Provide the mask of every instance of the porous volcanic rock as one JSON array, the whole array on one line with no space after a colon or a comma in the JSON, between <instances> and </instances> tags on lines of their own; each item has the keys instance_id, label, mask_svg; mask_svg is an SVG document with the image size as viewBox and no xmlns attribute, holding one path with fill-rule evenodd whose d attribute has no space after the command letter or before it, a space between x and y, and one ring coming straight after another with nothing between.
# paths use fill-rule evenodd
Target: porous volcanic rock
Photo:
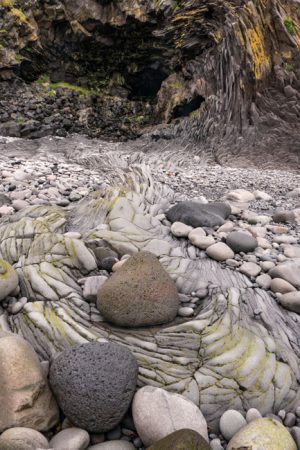
<instances>
[{"instance_id":1,"label":"porous volcanic rock","mask_svg":"<svg viewBox=\"0 0 300 450\"><path fill-rule=\"evenodd\" d=\"M113 429L121 420L128 408L136 388L138 366L135 358L129 350L116 344L108 343L91 342L73 347L62 352L52 363L50 369L50 383L59 405L66 416L73 424L90 432L99 433Z\"/></svg>"},{"instance_id":2,"label":"porous volcanic rock","mask_svg":"<svg viewBox=\"0 0 300 450\"><path fill-rule=\"evenodd\" d=\"M205 204L194 201L185 201L177 204L168 210L165 215L170 222L181 222L193 227L213 227L222 225L231 213L231 209L229 204L220 202Z\"/></svg>"},{"instance_id":3,"label":"porous volcanic rock","mask_svg":"<svg viewBox=\"0 0 300 450\"><path fill-rule=\"evenodd\" d=\"M127 327L150 326L164 323L172 321L175 317L177 313L179 305L179 299L177 289L175 284L154 255L148 252L141 252L129 258L116 273L113 274L110 279L106 281L100 289L98 293L97 307L105 319L114 324Z\"/></svg>"}]
</instances>

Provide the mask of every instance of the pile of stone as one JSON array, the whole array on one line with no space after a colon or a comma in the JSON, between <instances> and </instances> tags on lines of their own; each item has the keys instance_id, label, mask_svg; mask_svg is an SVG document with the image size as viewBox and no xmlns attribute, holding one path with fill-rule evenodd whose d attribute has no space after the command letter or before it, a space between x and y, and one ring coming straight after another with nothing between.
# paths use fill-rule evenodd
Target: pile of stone
<instances>
[{"instance_id":1,"label":"pile of stone","mask_svg":"<svg viewBox=\"0 0 300 450\"><path fill-rule=\"evenodd\" d=\"M234 270L238 271L249 277L253 285L267 290L274 295L282 306L294 312L300 313L300 279L300 250L298 233L296 229L287 225L297 223L298 210L276 212L272 215L263 215L249 210L249 204L257 198L271 202L272 198L267 193L259 191L255 193L239 189L228 193L225 197L228 202L220 203L180 202L165 213L166 217L171 223L171 233L178 238L187 238L192 245L205 252L207 256Z\"/></svg>"}]
</instances>

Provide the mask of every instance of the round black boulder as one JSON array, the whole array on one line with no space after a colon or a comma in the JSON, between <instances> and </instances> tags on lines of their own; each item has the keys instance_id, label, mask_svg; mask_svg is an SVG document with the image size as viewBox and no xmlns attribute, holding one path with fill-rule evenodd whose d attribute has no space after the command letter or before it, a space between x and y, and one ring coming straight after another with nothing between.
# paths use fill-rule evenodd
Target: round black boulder
<instances>
[{"instance_id":1,"label":"round black boulder","mask_svg":"<svg viewBox=\"0 0 300 450\"><path fill-rule=\"evenodd\" d=\"M180 202L171 208L166 212L166 216L169 221L173 223L176 222L181 222L196 228L197 227L207 227L211 228L222 225L231 213L231 209L229 205L230 204L219 202L204 204L193 201L183 201L185 202Z\"/></svg>"},{"instance_id":2,"label":"round black boulder","mask_svg":"<svg viewBox=\"0 0 300 450\"><path fill-rule=\"evenodd\" d=\"M254 251L258 244L257 240L254 237L242 232L232 232L227 236L226 240L226 244L236 253L242 252L246 253Z\"/></svg>"},{"instance_id":3,"label":"round black boulder","mask_svg":"<svg viewBox=\"0 0 300 450\"><path fill-rule=\"evenodd\" d=\"M73 347L62 352L51 364L49 379L51 387L59 405L64 414L73 424L90 432L101 433L112 429L119 423L127 411L129 407L136 388L138 369L137 361L131 352L124 347L111 343L92 342Z\"/></svg>"}]
</instances>

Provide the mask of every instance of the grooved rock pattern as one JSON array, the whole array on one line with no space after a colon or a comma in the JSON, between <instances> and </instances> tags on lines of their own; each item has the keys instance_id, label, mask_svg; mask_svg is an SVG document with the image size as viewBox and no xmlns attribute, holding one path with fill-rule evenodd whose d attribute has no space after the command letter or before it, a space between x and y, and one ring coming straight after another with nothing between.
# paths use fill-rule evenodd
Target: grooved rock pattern
<instances>
[{"instance_id":1,"label":"grooved rock pattern","mask_svg":"<svg viewBox=\"0 0 300 450\"><path fill-rule=\"evenodd\" d=\"M262 414L282 409L289 410L299 403L299 363L300 315L285 310L264 290L253 286L247 276L227 268L205 256L185 239L172 238L169 227L156 218L168 210L176 201L174 192L164 184L153 181L148 167L137 162L144 161L144 156L134 155L131 160L117 152L95 155L77 149L70 154L73 161L95 166L113 174L117 187L96 192L68 209L46 205L24 208L10 221L2 221L0 228L0 256L15 266L19 276L22 293L30 299L17 315L10 315L1 310L1 330L10 330L24 336L44 360L73 345L97 340L119 343L131 350L139 364L138 386L151 385L182 394L199 405L210 427L217 426L220 415L229 408L243 412L250 408L257 408ZM85 301L78 279L96 274L96 261L87 244L101 242L104 238L118 254L148 251L154 253L176 284L180 293L189 293L202 289L205 282L209 285L208 293L192 319L176 318L172 323L154 328L125 330L107 324L94 305ZM65 231L80 231L82 238L65 236ZM99 228L98 224L106 224L106 229ZM257 309L261 310L259 316L254 313Z\"/></svg>"}]
</instances>

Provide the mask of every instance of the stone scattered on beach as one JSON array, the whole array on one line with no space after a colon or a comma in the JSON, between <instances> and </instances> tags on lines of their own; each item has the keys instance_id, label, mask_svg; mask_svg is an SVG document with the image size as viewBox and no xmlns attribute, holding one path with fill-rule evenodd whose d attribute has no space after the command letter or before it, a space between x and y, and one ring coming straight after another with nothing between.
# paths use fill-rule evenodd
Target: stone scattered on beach
<instances>
[{"instance_id":1,"label":"stone scattered on beach","mask_svg":"<svg viewBox=\"0 0 300 450\"><path fill-rule=\"evenodd\" d=\"M194 228L201 227L213 227L222 225L231 213L231 209L228 203L217 202L205 204L191 201L185 201L177 204L167 211L166 214L167 219L171 222L181 222Z\"/></svg>"},{"instance_id":2,"label":"stone scattered on beach","mask_svg":"<svg viewBox=\"0 0 300 450\"><path fill-rule=\"evenodd\" d=\"M134 422L139 435L145 446L149 446L164 438L173 432L183 428L188 428L197 432L208 442L207 426L205 418L198 407L193 403L182 396L174 393L169 393L163 389L150 386L145 386L136 393L133 400L132 411Z\"/></svg>"},{"instance_id":3,"label":"stone scattered on beach","mask_svg":"<svg viewBox=\"0 0 300 450\"><path fill-rule=\"evenodd\" d=\"M19 283L18 276L15 270L8 262L3 260L4 259L0 259L0 301L5 299L10 293L16 289Z\"/></svg>"},{"instance_id":4,"label":"stone scattered on beach","mask_svg":"<svg viewBox=\"0 0 300 450\"><path fill-rule=\"evenodd\" d=\"M92 342L73 347L62 352L52 363L50 369L50 384L59 405L66 417L76 426L85 430L98 433L108 431L114 428L121 420L128 408L135 391L136 386L138 366L135 358L130 351L124 347L108 342L101 343L97 342Z\"/></svg>"},{"instance_id":5,"label":"stone scattered on beach","mask_svg":"<svg viewBox=\"0 0 300 450\"><path fill-rule=\"evenodd\" d=\"M127 260L119 270L110 277L110 279L103 284L98 293L97 307L105 319L114 324L127 327L148 326L171 322L176 316L179 305L179 299L177 289L173 281L154 255L147 252L140 252Z\"/></svg>"},{"instance_id":6,"label":"stone scattered on beach","mask_svg":"<svg viewBox=\"0 0 300 450\"><path fill-rule=\"evenodd\" d=\"M44 376L42 368L37 355L31 346L25 340L18 336L13 334L4 333L0 335L0 377L1 381L0 390L0 431L13 427L23 427L32 428L39 431L45 431L50 429L58 422L59 414L57 405Z\"/></svg>"},{"instance_id":7,"label":"stone scattered on beach","mask_svg":"<svg viewBox=\"0 0 300 450\"><path fill-rule=\"evenodd\" d=\"M49 449L49 444L46 438L39 432L35 430L30 428L20 427L14 427L3 432L0 437L0 450L36 450L40 448L43 449Z\"/></svg>"},{"instance_id":8,"label":"stone scattered on beach","mask_svg":"<svg viewBox=\"0 0 300 450\"><path fill-rule=\"evenodd\" d=\"M269 418L261 418L263 419L258 419L251 422L240 430L230 441L227 447L227 450L234 450L244 448L251 448L251 450L297 450L296 444L288 430L276 420Z\"/></svg>"}]
</instances>

